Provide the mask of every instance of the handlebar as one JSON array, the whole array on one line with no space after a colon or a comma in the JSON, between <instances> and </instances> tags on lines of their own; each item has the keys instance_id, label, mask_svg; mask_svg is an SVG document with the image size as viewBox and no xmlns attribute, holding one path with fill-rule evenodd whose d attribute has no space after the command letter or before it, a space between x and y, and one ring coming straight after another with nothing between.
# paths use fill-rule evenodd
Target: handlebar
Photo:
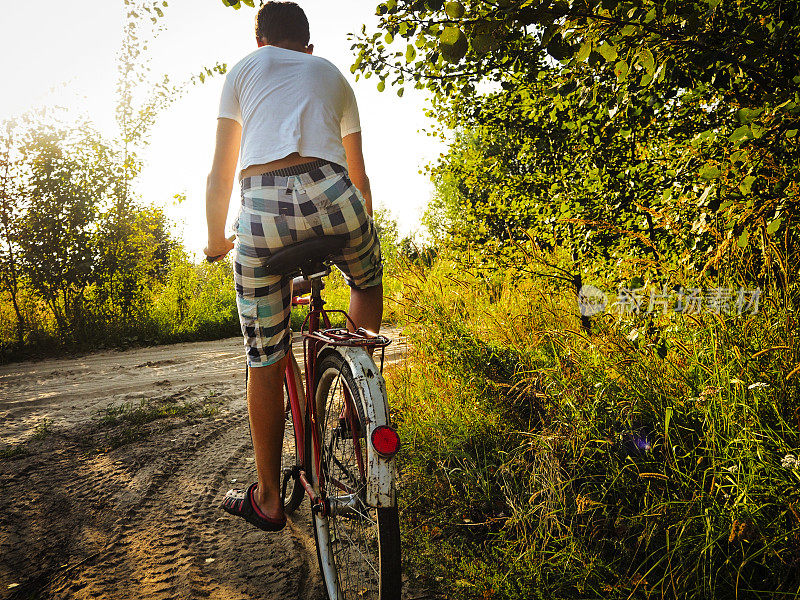
<instances>
[{"instance_id":1,"label":"handlebar","mask_svg":"<svg viewBox=\"0 0 800 600\"><path fill-rule=\"evenodd\" d=\"M210 263L216 262L218 260L224 256L225 255L218 255L214 256L206 256L206 261ZM229 241L233 242L237 235L233 234L227 238Z\"/></svg>"}]
</instances>

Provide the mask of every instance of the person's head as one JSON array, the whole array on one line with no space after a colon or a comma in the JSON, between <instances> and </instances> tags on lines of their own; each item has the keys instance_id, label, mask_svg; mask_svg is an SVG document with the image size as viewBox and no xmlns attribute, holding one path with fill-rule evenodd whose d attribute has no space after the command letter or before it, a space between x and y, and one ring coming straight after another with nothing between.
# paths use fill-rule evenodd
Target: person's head
<instances>
[{"instance_id":1,"label":"person's head","mask_svg":"<svg viewBox=\"0 0 800 600\"><path fill-rule=\"evenodd\" d=\"M256 39L259 47L266 45L278 46L298 51L310 53L313 49L313 45L309 45L310 34L308 20L302 8L294 2L286 1L268 1L259 9L256 20Z\"/></svg>"}]
</instances>

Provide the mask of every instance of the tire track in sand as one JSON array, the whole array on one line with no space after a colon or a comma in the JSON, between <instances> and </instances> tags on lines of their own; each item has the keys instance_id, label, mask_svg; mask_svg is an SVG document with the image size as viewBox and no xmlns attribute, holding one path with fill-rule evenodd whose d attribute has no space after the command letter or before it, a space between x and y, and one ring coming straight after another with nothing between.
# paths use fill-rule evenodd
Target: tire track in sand
<instances>
[{"instance_id":1,"label":"tire track in sand","mask_svg":"<svg viewBox=\"0 0 800 600\"><path fill-rule=\"evenodd\" d=\"M28 438L28 455L0 461L0 598L118 598L209 598L218 599L293 598L315 600L323 598L306 500L282 532L266 534L223 512L218 506L227 488L243 486L255 478L243 391L242 343L237 339L141 349L67 359L0 366L0 415L3 425L0 441L6 444ZM174 418L148 423L146 435L108 451L101 451L107 437L96 411L140 397L193 402L214 392L218 413L208 418ZM42 439L30 439L31 424L51 419L50 433ZM400 356L396 345L389 363Z\"/></svg>"}]
</instances>

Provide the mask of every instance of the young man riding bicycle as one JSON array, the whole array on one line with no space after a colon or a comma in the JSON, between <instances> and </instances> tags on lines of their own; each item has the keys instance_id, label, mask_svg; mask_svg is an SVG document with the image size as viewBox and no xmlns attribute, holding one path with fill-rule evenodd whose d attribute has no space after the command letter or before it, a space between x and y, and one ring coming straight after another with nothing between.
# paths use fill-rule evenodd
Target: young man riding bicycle
<instances>
[{"instance_id":1,"label":"young man riding bicycle","mask_svg":"<svg viewBox=\"0 0 800 600\"><path fill-rule=\"evenodd\" d=\"M267 531L283 529L285 522L279 487L284 418L283 377L291 342L290 318L291 278L261 273L265 260L284 246L322 235L347 235L348 243L334 259L351 288L349 313L356 325L377 333L382 317L382 267L380 246L372 219L372 200L362 152L361 131L355 95L346 80L331 62L312 55L308 22L302 9L294 2L267 2L259 11L256 22L257 50L238 62L227 75L221 99L214 158L207 185L208 244L204 251L208 257L222 257L233 249L237 303L249 368L247 399L258 479L249 489L228 491L222 508ZM224 228L238 159L242 201L236 228L236 246L225 237Z\"/></svg>"}]
</instances>

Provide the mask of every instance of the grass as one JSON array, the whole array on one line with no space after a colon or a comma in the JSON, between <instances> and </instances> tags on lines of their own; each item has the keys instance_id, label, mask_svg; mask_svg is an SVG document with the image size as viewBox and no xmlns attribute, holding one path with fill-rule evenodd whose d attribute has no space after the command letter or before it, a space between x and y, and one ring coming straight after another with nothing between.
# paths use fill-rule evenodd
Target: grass
<instances>
[{"instance_id":1,"label":"grass","mask_svg":"<svg viewBox=\"0 0 800 600\"><path fill-rule=\"evenodd\" d=\"M9 444L0 449L0 461L13 460L31 455L30 442L42 440L50 436L53 432L53 423L51 419L47 418L43 418L34 428L33 434L26 441L14 444Z\"/></svg>"},{"instance_id":2,"label":"grass","mask_svg":"<svg viewBox=\"0 0 800 600\"><path fill-rule=\"evenodd\" d=\"M444 260L433 268L410 274L404 284L405 331L413 349L406 363L387 372L390 394L404 447L400 461L406 557L410 568L439 580L448 598L787 598L800 596L800 472L786 455L798 456L800 400L797 376L786 378L800 361L788 300L773 296L754 317L667 314L649 319L606 316L594 320L590 334L581 330L573 294L542 279L499 273L490 282Z\"/></svg>"},{"instance_id":3,"label":"grass","mask_svg":"<svg viewBox=\"0 0 800 600\"><path fill-rule=\"evenodd\" d=\"M13 460L30 455L30 451L24 443L20 443L16 444L10 444L0 449L0 461Z\"/></svg>"},{"instance_id":4,"label":"grass","mask_svg":"<svg viewBox=\"0 0 800 600\"><path fill-rule=\"evenodd\" d=\"M109 406L99 412L99 426L106 431L103 444L106 449L112 449L147 438L152 433L152 429L146 426L156 421L180 419L195 419L208 418L218 414L218 404L214 399L219 395L212 393L200 402L178 402L171 398L156 400L142 400L139 404L129 403L113 406Z\"/></svg>"},{"instance_id":5,"label":"grass","mask_svg":"<svg viewBox=\"0 0 800 600\"><path fill-rule=\"evenodd\" d=\"M33 436L32 434L32 439L43 439L47 437L52 434L53 430L53 425L52 420L48 418L44 418L35 426Z\"/></svg>"}]
</instances>

